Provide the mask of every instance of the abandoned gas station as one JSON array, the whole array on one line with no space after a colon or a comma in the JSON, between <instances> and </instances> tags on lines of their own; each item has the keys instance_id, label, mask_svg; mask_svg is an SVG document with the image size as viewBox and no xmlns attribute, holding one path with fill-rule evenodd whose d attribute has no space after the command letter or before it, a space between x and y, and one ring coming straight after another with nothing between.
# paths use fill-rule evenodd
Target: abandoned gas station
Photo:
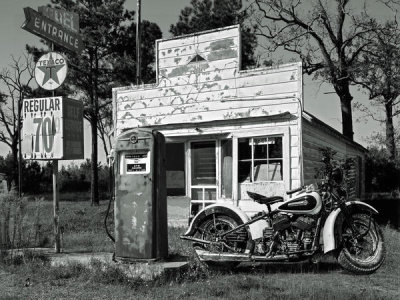
<instances>
[{"instance_id":1,"label":"abandoned gas station","mask_svg":"<svg viewBox=\"0 0 400 300\"><path fill-rule=\"evenodd\" d=\"M256 192L267 196L284 195L284 191L314 182L315 170L321 163L321 148L329 147L336 151L338 158L353 157L355 162L351 173L356 180L351 192L358 198L362 198L365 191L363 184L365 155L365 149L304 110L302 63L292 63L272 67L241 71L241 43L239 25L168 39L156 41L156 68L157 76L155 84L123 87L113 89L113 118L116 137L133 128L151 128L163 133L166 141L166 178L168 195L184 195L190 198L190 215L194 215L202 208L213 203L224 201L237 205L247 212L251 212L251 203L245 191Z\"/></svg>"}]
</instances>

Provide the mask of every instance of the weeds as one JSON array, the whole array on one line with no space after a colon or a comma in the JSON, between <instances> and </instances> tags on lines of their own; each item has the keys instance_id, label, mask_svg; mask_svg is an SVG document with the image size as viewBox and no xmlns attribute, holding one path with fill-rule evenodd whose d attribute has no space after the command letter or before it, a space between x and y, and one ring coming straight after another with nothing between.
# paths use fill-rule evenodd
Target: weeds
<instances>
[{"instance_id":1,"label":"weeds","mask_svg":"<svg viewBox=\"0 0 400 300\"><path fill-rule=\"evenodd\" d=\"M43 198L35 197L33 201L30 204L27 197L18 197L15 191L11 191L9 194L0 194L0 245L1 249L12 249L26 247L34 247L42 244L48 238L43 235L41 219L41 214L43 206Z\"/></svg>"},{"instance_id":2,"label":"weeds","mask_svg":"<svg viewBox=\"0 0 400 300\"><path fill-rule=\"evenodd\" d=\"M369 276L355 276L341 272L335 264L320 267L306 264L298 265L243 264L232 271L224 272L211 271L198 261L190 243L179 239L185 228L170 227L168 232L170 257L188 260L189 264L187 268L173 271L167 271L149 279L145 278L147 266L135 273L113 262L93 260L87 265L75 263L59 266L51 266L46 256L27 251L21 256L16 252L6 258L10 254L3 251L2 261L8 272L18 275L20 287L24 287L28 278L31 282L30 288L20 289L16 293L25 292L21 298L35 298L31 291L36 291L38 298L43 298L43 291L47 291L46 298L68 298L73 293L79 290L79 295L73 294L75 299L106 298L130 298L133 294L139 299L223 298L227 299L260 298L268 297L276 299L345 299L361 297L368 299L380 298L398 299L398 291L399 261L400 253L398 247L400 240L399 232L390 228L384 228L385 240L388 251L387 259L381 269ZM112 248L112 243L105 245L108 239L104 232L103 221L105 205L91 208L89 203L71 203L62 203L61 224L65 229L65 247L71 250L80 249L88 250ZM46 236L46 229L51 228L51 217L46 224L46 214L51 211L51 203L44 202L41 218L42 222L41 235ZM30 201L25 209L33 216L36 211L35 201ZM35 217L24 216L25 223L29 219L34 224ZM31 231L31 241L39 240ZM112 289L112 297L108 293ZM63 297L59 295L64 291Z\"/></svg>"}]
</instances>

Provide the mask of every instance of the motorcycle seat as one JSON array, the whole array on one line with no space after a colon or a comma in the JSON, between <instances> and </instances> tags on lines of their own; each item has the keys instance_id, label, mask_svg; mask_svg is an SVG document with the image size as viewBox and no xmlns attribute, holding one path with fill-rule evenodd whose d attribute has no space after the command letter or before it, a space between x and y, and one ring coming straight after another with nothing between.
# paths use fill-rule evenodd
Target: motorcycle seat
<instances>
[{"instance_id":1,"label":"motorcycle seat","mask_svg":"<svg viewBox=\"0 0 400 300\"><path fill-rule=\"evenodd\" d=\"M280 196L277 196L267 197L263 195L256 193L247 191L248 196L256 202L262 204L270 205L278 202L283 202L284 200L284 198Z\"/></svg>"}]
</instances>

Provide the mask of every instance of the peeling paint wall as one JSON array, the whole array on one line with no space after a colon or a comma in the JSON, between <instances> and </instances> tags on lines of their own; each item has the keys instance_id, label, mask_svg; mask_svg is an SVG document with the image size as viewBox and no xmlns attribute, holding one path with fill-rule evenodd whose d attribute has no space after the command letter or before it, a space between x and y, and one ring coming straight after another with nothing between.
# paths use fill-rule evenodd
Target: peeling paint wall
<instances>
[{"instance_id":1,"label":"peeling paint wall","mask_svg":"<svg viewBox=\"0 0 400 300\"><path fill-rule=\"evenodd\" d=\"M116 111L114 116L117 134L127 128L220 120L224 120L272 115L288 111L294 114L298 113L298 108L302 93L301 80L301 66L297 63L274 68L245 71L240 71L239 64L240 51L239 38L240 33L238 25L201 34L195 34L174 39L157 41L157 68L158 84L114 89Z\"/></svg>"}]
</instances>

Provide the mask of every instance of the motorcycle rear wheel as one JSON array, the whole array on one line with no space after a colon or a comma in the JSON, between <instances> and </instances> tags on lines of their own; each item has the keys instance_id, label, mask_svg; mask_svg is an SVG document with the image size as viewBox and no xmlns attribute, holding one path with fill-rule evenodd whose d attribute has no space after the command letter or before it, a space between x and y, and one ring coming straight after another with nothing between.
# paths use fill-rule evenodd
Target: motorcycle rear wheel
<instances>
[{"instance_id":1,"label":"motorcycle rear wheel","mask_svg":"<svg viewBox=\"0 0 400 300\"><path fill-rule=\"evenodd\" d=\"M199 226L195 237L209 241L216 242L219 235L238 226L238 224L235 220L228 216L224 215L213 215L212 217L206 220L202 223ZM209 269L216 270L228 270L232 269L237 266L241 262L231 261L203 261ZM235 251L240 253L245 251L246 247L246 242L238 242L226 242L229 247L235 249ZM204 245L203 248L208 251L213 252L228 252L232 253L233 251L227 247L221 246L216 247L208 245Z\"/></svg>"},{"instance_id":2,"label":"motorcycle rear wheel","mask_svg":"<svg viewBox=\"0 0 400 300\"><path fill-rule=\"evenodd\" d=\"M345 223L342 228L343 246L338 257L338 261L342 268L356 274L370 274L376 271L384 262L386 251L382 232L379 227L373 219L371 221L370 228L368 232L369 220L370 216L362 214L355 214L353 217L355 227L359 233L366 233L366 235L355 240L350 229Z\"/></svg>"}]
</instances>

